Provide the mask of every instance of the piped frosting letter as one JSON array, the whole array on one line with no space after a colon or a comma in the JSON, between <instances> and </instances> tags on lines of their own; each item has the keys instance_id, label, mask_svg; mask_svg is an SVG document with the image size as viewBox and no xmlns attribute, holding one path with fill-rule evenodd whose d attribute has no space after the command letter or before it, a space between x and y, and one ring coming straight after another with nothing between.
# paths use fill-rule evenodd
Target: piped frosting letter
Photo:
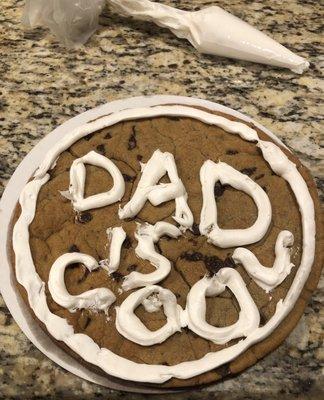
<instances>
[{"instance_id":1,"label":"piped frosting letter","mask_svg":"<svg viewBox=\"0 0 324 400\"><path fill-rule=\"evenodd\" d=\"M281 231L276 239L275 252L276 257L272 268L267 268L262 265L251 251L245 248L237 248L234 252L232 256L235 262L243 265L245 269L258 285L263 288L267 293L282 283L284 279L288 276L291 270L294 265L290 261L290 247L293 245L294 237L292 233L288 231Z\"/></svg>"},{"instance_id":2,"label":"piped frosting letter","mask_svg":"<svg viewBox=\"0 0 324 400\"><path fill-rule=\"evenodd\" d=\"M200 175L203 197L203 204L201 214L200 226L199 227L201 234L207 236L208 241L219 247L224 248L250 244L261 240L268 230L271 220L272 211L270 202L268 196L262 188L245 174L243 174L224 162L215 163L208 159L201 168ZM220 229L217 223L217 208L214 196L214 187L217 180L224 184L229 184L234 188L244 192L252 197L258 209L258 216L256 221L251 227L244 229Z\"/></svg>"},{"instance_id":3,"label":"piped frosting letter","mask_svg":"<svg viewBox=\"0 0 324 400\"><path fill-rule=\"evenodd\" d=\"M52 266L50 271L48 283L49 290L54 301L58 304L72 312L76 311L78 309L86 309L101 310L107 313L109 307L116 299L115 295L107 288L98 288L87 291L79 295L72 295L67 291L64 279L65 268L69 265L75 263L83 263L90 272L100 267L99 266L96 260L92 257L88 255L76 252L74 253L70 253L64 254L57 259Z\"/></svg>"},{"instance_id":4,"label":"piped frosting letter","mask_svg":"<svg viewBox=\"0 0 324 400\"><path fill-rule=\"evenodd\" d=\"M132 198L124 207L119 209L119 216L121 219L132 218L140 212L148 199L153 206L157 206L162 203L175 199L176 209L174 219L185 229L190 228L193 223L193 215L187 203L187 192L178 174L174 158L172 154L167 152L163 152L156 150L148 162L142 165L142 175L135 192ZM162 183L158 184L159 180L167 173L171 183Z\"/></svg>"},{"instance_id":5,"label":"piped frosting letter","mask_svg":"<svg viewBox=\"0 0 324 400\"><path fill-rule=\"evenodd\" d=\"M106 157L95 152L95 151L91 151L84 156L75 160L72 164L70 171L70 181L69 194L65 195L64 192L61 194L71 199L75 211L82 212L91 209L98 208L112 204L118 201L123 197L125 190L125 183L122 174L114 163ZM89 164L103 168L109 173L110 173L113 179L113 187L107 192L97 194L84 198L84 194L86 177L86 171L85 164Z\"/></svg>"}]
</instances>

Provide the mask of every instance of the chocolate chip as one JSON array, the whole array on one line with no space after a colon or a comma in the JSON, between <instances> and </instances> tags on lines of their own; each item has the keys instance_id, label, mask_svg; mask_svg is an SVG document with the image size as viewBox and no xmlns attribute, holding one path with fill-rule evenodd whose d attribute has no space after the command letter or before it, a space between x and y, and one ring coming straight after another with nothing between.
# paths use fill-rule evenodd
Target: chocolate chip
<instances>
[{"instance_id":1,"label":"chocolate chip","mask_svg":"<svg viewBox=\"0 0 324 400\"><path fill-rule=\"evenodd\" d=\"M88 141L94 136L95 132L91 133L85 136L84 139L84 140Z\"/></svg>"},{"instance_id":2,"label":"chocolate chip","mask_svg":"<svg viewBox=\"0 0 324 400\"><path fill-rule=\"evenodd\" d=\"M78 214L77 219L80 223L84 224L90 222L92 220L92 216L91 213L86 211L87 212L80 212L82 213Z\"/></svg>"},{"instance_id":3,"label":"chocolate chip","mask_svg":"<svg viewBox=\"0 0 324 400\"><path fill-rule=\"evenodd\" d=\"M266 174L261 174L257 176L256 175L255 180L258 180L264 177L265 175Z\"/></svg>"},{"instance_id":4,"label":"chocolate chip","mask_svg":"<svg viewBox=\"0 0 324 400\"><path fill-rule=\"evenodd\" d=\"M161 365L167 366L171 365L169 363L165 361L166 362L162 362Z\"/></svg>"},{"instance_id":5,"label":"chocolate chip","mask_svg":"<svg viewBox=\"0 0 324 400\"><path fill-rule=\"evenodd\" d=\"M226 257L224 261L218 257L216 256L205 256L204 258L204 262L206 267L209 272L209 276L211 276L219 272L219 270L226 267L227 268L236 268L236 265L234 261L230 256Z\"/></svg>"},{"instance_id":6,"label":"chocolate chip","mask_svg":"<svg viewBox=\"0 0 324 400\"><path fill-rule=\"evenodd\" d=\"M123 243L123 247L127 249L129 249L131 247L132 243L129 237L130 236L126 236L126 237Z\"/></svg>"},{"instance_id":7,"label":"chocolate chip","mask_svg":"<svg viewBox=\"0 0 324 400\"><path fill-rule=\"evenodd\" d=\"M132 176L126 174L122 174L124 178L125 181L128 182L134 182L135 178L136 177Z\"/></svg>"},{"instance_id":8,"label":"chocolate chip","mask_svg":"<svg viewBox=\"0 0 324 400\"><path fill-rule=\"evenodd\" d=\"M140 161L142 161L143 157L143 156L138 154L137 156L137 160Z\"/></svg>"},{"instance_id":9,"label":"chocolate chip","mask_svg":"<svg viewBox=\"0 0 324 400\"><path fill-rule=\"evenodd\" d=\"M182 296L178 293L175 293L176 298L180 298Z\"/></svg>"},{"instance_id":10,"label":"chocolate chip","mask_svg":"<svg viewBox=\"0 0 324 400\"><path fill-rule=\"evenodd\" d=\"M240 170L240 172L249 176L253 175L253 174L256 170L258 168L254 167L249 167L251 168L244 168Z\"/></svg>"},{"instance_id":11,"label":"chocolate chip","mask_svg":"<svg viewBox=\"0 0 324 400\"><path fill-rule=\"evenodd\" d=\"M76 252L80 252L79 248L74 244L73 244L69 247L68 252L71 253Z\"/></svg>"},{"instance_id":12,"label":"chocolate chip","mask_svg":"<svg viewBox=\"0 0 324 400\"><path fill-rule=\"evenodd\" d=\"M106 153L105 147L104 144L101 144L97 146L96 149L98 152L99 153L102 155L105 155Z\"/></svg>"},{"instance_id":13,"label":"chocolate chip","mask_svg":"<svg viewBox=\"0 0 324 400\"><path fill-rule=\"evenodd\" d=\"M173 116L168 116L168 119L175 121L179 121L181 119L179 117ZM176 65L178 64L173 64ZM170 65L169 66L170 68Z\"/></svg>"},{"instance_id":14,"label":"chocolate chip","mask_svg":"<svg viewBox=\"0 0 324 400\"><path fill-rule=\"evenodd\" d=\"M122 280L124 276L120 273L116 271L117 272L114 272L110 275L114 281L115 280L117 282L118 282Z\"/></svg>"},{"instance_id":15,"label":"chocolate chip","mask_svg":"<svg viewBox=\"0 0 324 400\"><path fill-rule=\"evenodd\" d=\"M109 132L107 132L104 137L104 139L111 139L112 136L111 135Z\"/></svg>"},{"instance_id":16,"label":"chocolate chip","mask_svg":"<svg viewBox=\"0 0 324 400\"><path fill-rule=\"evenodd\" d=\"M211 256L203 255L202 253L198 252L185 252L180 255L181 260L182 259L186 259L184 260L191 262L203 261L207 270L208 270L209 274L209 276L211 276L219 272L219 270L225 267L230 268L236 268L236 265L234 261L230 256L226 257L224 261L218 257L216 256ZM200 279L204 278L200 275Z\"/></svg>"},{"instance_id":17,"label":"chocolate chip","mask_svg":"<svg viewBox=\"0 0 324 400\"><path fill-rule=\"evenodd\" d=\"M192 227L192 231L193 235L198 236L200 236L200 233L198 224L194 223L193 223Z\"/></svg>"},{"instance_id":18,"label":"chocolate chip","mask_svg":"<svg viewBox=\"0 0 324 400\"><path fill-rule=\"evenodd\" d=\"M132 133L129 138L128 143L128 150L134 150L132 149L136 148L137 144L136 137L136 129L134 125L132 128Z\"/></svg>"},{"instance_id":19,"label":"chocolate chip","mask_svg":"<svg viewBox=\"0 0 324 400\"><path fill-rule=\"evenodd\" d=\"M132 272L136 270L137 269L137 265L135 264L133 264L127 267L127 271Z\"/></svg>"},{"instance_id":20,"label":"chocolate chip","mask_svg":"<svg viewBox=\"0 0 324 400\"><path fill-rule=\"evenodd\" d=\"M180 258L184 259L191 262L201 261L204 260L204 255L202 253L198 252L193 252L191 253L185 252L181 254Z\"/></svg>"},{"instance_id":21,"label":"chocolate chip","mask_svg":"<svg viewBox=\"0 0 324 400\"><path fill-rule=\"evenodd\" d=\"M221 269L224 267L224 263L223 262L219 257L215 256L205 256L204 261L206 267L210 274L211 275L213 275L217 273Z\"/></svg>"},{"instance_id":22,"label":"chocolate chip","mask_svg":"<svg viewBox=\"0 0 324 400\"><path fill-rule=\"evenodd\" d=\"M262 188L267 194L267 188L264 186L262 186Z\"/></svg>"},{"instance_id":23,"label":"chocolate chip","mask_svg":"<svg viewBox=\"0 0 324 400\"><path fill-rule=\"evenodd\" d=\"M223 263L224 265L224 267L231 268L236 268L236 264L232 257L226 257Z\"/></svg>"},{"instance_id":24,"label":"chocolate chip","mask_svg":"<svg viewBox=\"0 0 324 400\"><path fill-rule=\"evenodd\" d=\"M233 155L238 154L238 151L234 149L230 149L226 151L226 154L229 155Z\"/></svg>"},{"instance_id":25,"label":"chocolate chip","mask_svg":"<svg viewBox=\"0 0 324 400\"><path fill-rule=\"evenodd\" d=\"M227 185L222 185L219 181L217 182L216 183L214 187L214 194L215 198L221 197L226 189L227 187Z\"/></svg>"}]
</instances>

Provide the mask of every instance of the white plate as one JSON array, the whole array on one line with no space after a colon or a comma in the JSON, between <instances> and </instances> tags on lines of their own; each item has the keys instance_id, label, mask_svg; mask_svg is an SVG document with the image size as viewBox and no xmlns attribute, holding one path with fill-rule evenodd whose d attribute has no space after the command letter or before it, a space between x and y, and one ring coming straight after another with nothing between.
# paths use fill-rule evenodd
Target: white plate
<instances>
[{"instance_id":1,"label":"white plate","mask_svg":"<svg viewBox=\"0 0 324 400\"><path fill-rule=\"evenodd\" d=\"M0 291L9 310L20 328L34 345L43 353L53 361L70 372L84 379L113 389L144 393L162 393L166 390L140 388L133 385L121 384L92 372L68 355L58 346L52 340L39 326L22 300L14 282L13 272L9 262L10 257L7 244L10 221L21 191L43 159L44 155L56 142L73 129L89 121L110 113L124 109L167 104L180 104L204 107L214 111L225 112L248 122L252 122L259 127L279 143L284 145L277 137L265 128L251 119L238 112L224 106L204 100L178 96L149 96L147 97L137 97L115 101L103 105L83 113L67 121L47 135L35 146L19 165L7 185L0 203L0 219L1 223L0 238L1 270Z\"/></svg>"}]
</instances>

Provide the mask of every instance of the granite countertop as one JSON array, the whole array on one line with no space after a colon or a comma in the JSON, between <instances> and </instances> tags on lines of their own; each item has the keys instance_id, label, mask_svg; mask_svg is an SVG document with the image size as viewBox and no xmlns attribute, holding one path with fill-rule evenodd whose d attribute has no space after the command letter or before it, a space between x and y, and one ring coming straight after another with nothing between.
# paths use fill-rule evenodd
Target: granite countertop
<instances>
[{"instance_id":1,"label":"granite countertop","mask_svg":"<svg viewBox=\"0 0 324 400\"><path fill-rule=\"evenodd\" d=\"M0 106L0 195L19 162L40 139L58 125L77 114L111 100L139 95L168 94L192 96L218 102L252 116L274 132L297 154L311 171L323 197L323 154L320 149L321 122L320 95L323 84L320 77L320 25L322 18L317 0L257 1L246 0L218 1L189 0L164 1L188 9L216 3L267 33L311 62L311 69L302 75L265 66L200 55L187 43L175 37L167 31L148 23L136 22L104 12L101 22L103 26L84 47L77 50L68 50L59 44L46 29L24 30L20 22L24 0L2 0L0 6L1 97ZM171 395L169 399L209 399L213 398L226 399L288 398L311 399L323 398L323 372L321 368L324 358L324 349L320 346L323 332L323 279L298 326L279 349L238 377L213 386L186 394ZM63 370L48 359L33 346L19 329L0 297L0 398L24 398L141 399L145 397L117 392L86 382Z\"/></svg>"}]
</instances>

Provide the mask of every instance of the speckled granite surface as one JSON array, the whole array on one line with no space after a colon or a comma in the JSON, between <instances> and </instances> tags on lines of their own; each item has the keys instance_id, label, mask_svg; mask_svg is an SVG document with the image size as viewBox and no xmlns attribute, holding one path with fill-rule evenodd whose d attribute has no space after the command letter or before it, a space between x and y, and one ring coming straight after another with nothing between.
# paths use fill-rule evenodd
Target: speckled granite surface
<instances>
[{"instance_id":1,"label":"speckled granite surface","mask_svg":"<svg viewBox=\"0 0 324 400\"><path fill-rule=\"evenodd\" d=\"M0 195L17 165L38 140L63 121L81 112L111 100L137 95L170 94L193 96L218 102L248 114L272 130L295 151L312 172L320 190L323 184L323 154L320 149L320 121L324 111L320 107L320 94L324 84L321 80L319 55L321 46L320 25L322 18L319 2L310 0L264 1L260 2L245 0L220 1L184 0L164 2L176 4L188 9L213 3L222 6L268 33L285 45L311 61L312 65L309 71L302 76L269 67L198 55L190 45L176 38L167 32L150 24L134 22L105 13L101 21L104 26L81 50L67 50L59 45L47 31L39 28L31 31L24 31L20 23L23 1L15 0L2 0L0 4L0 66L1 83L0 94ZM170 399L234 399L281 398L320 399L323 395L323 372L324 350L321 346L323 331L323 281L295 330L277 351L240 376L217 385L187 394L170 395ZM14 322L4 303L0 299L0 398L28 398L141 399L145 396L117 393L86 382L64 371L42 355L26 338Z\"/></svg>"}]
</instances>

